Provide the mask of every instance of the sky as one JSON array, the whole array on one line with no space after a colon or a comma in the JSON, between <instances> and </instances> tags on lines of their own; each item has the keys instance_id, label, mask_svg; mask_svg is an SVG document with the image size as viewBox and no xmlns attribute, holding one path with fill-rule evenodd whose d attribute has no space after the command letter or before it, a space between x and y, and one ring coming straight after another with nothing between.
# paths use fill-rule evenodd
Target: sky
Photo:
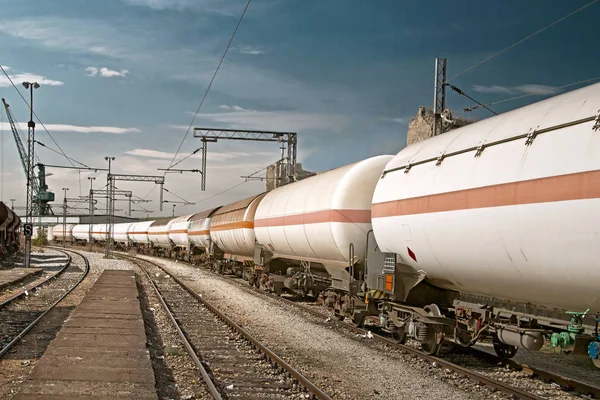
<instances>
[{"instance_id":1,"label":"sky","mask_svg":"<svg viewBox=\"0 0 600 400\"><path fill-rule=\"evenodd\" d=\"M590 2L590 0L439 1L277 0L252 0L197 118L192 120L246 4L246 0L0 0L0 61L24 98L30 97L21 82L34 80L42 86L34 91L34 110L51 135L52 139L37 120L36 139L48 147L36 146L36 154L44 164L70 166L68 159L50 150L61 148L67 156L95 168L107 168L106 156L116 157L112 163L113 173L162 175L180 146L176 161L190 154L201 146L188 127L259 129L298 133L298 159L308 171L324 171L380 154L395 154L405 147L408 124L421 105L432 108L435 57L446 57L449 78ZM556 87L597 77L600 54L593 50L600 4L596 3L451 82L482 103L494 102L526 94L531 96L493 106L496 112L505 112L583 85L560 89ZM263 182L242 179L279 159L277 143L221 141L208 146L206 190L201 192L199 173L166 174L164 200L194 202L190 205L177 204L175 215L191 214L265 191ZM0 111L0 197L6 204L25 205L25 177L3 107ZM88 194L92 175L95 190L106 184L106 172L47 168L47 183L58 199L54 207L59 214L65 187L68 198ZM152 202L134 205L134 209L148 208L152 213L134 212L133 217L156 217L172 215L172 202L159 211L159 189L151 183L117 182L117 187ZM26 104L4 75L0 73L0 96L6 99L25 136L29 114ZM447 105L455 115L481 120L492 116L487 110L462 111L473 102L450 91L447 96ZM196 153L175 168L200 169L200 156ZM127 203L119 201L117 214L126 215Z\"/></svg>"}]
</instances>

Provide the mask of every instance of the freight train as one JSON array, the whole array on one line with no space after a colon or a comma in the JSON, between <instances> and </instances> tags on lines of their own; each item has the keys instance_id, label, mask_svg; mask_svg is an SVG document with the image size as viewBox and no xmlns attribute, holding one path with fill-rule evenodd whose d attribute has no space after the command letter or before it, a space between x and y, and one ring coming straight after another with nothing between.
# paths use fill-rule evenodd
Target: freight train
<instances>
[{"instance_id":1,"label":"freight train","mask_svg":"<svg viewBox=\"0 0 600 400\"><path fill-rule=\"evenodd\" d=\"M317 298L340 318L349 318L358 325L373 321L403 343L409 338L419 341L424 352L436 355L446 337L466 347L484 339L491 340L498 355L510 359L519 348L539 351L546 341L566 354L587 355L600 369L600 288L600 104L600 84L594 84L468 125L411 145L394 155L376 156L225 205L190 215L129 224L115 224L114 237L116 245L205 265L220 272L237 274L256 286L279 293L285 291ZM76 225L67 234L75 241L87 242L91 228L93 241L106 241L108 228L104 225Z\"/></svg>"},{"instance_id":2,"label":"freight train","mask_svg":"<svg viewBox=\"0 0 600 400\"><path fill-rule=\"evenodd\" d=\"M0 201L0 260L3 261L18 252L21 246L19 234L21 225L21 220L19 216L4 203Z\"/></svg>"}]
</instances>

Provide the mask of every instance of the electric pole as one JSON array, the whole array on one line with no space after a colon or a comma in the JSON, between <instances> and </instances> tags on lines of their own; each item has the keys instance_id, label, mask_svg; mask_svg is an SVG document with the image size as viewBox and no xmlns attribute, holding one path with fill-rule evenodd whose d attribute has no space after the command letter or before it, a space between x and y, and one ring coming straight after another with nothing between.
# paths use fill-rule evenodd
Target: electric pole
<instances>
[{"instance_id":1,"label":"electric pole","mask_svg":"<svg viewBox=\"0 0 600 400\"><path fill-rule=\"evenodd\" d=\"M446 107L445 101L446 93L445 89L446 85L446 58L436 58L435 63L435 79L434 104L433 117L434 115L432 137L443 133L441 115Z\"/></svg>"},{"instance_id":2,"label":"electric pole","mask_svg":"<svg viewBox=\"0 0 600 400\"><path fill-rule=\"evenodd\" d=\"M111 231L112 227L112 218L113 206L112 202L113 198L113 194L112 189L113 181L111 177L111 161L115 161L115 157L108 157L108 156L104 158L107 160L109 164L107 179L107 215L108 219L107 230L108 235L107 240L107 245L105 251L105 258L108 258L110 254L112 237Z\"/></svg>"},{"instance_id":3,"label":"electric pole","mask_svg":"<svg viewBox=\"0 0 600 400\"><path fill-rule=\"evenodd\" d=\"M23 82L23 86L30 91L30 119L28 123L28 154L27 177L26 211L26 223L30 225L33 221L33 182L35 178L34 173L34 150L35 128L35 123L33 120L33 90L38 88L41 86L36 82ZM26 269L30 266L31 246L31 236L25 235L25 260L24 265Z\"/></svg>"},{"instance_id":4,"label":"electric pole","mask_svg":"<svg viewBox=\"0 0 600 400\"><path fill-rule=\"evenodd\" d=\"M63 211L63 247L67 246L66 245L66 220L67 200L66 193L69 189L67 188L61 188L64 192Z\"/></svg>"},{"instance_id":5,"label":"electric pole","mask_svg":"<svg viewBox=\"0 0 600 400\"><path fill-rule=\"evenodd\" d=\"M89 204L89 213L90 217L89 232L89 247L90 253L92 250L92 231L93 221L94 211L93 190L93 180L97 179L95 177L90 177L86 178L90 181Z\"/></svg>"}]
</instances>

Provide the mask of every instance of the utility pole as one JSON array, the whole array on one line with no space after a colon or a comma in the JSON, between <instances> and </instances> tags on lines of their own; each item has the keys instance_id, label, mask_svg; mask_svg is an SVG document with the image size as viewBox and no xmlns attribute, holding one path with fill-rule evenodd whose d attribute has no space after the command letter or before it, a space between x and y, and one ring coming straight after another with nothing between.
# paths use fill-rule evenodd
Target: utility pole
<instances>
[{"instance_id":1,"label":"utility pole","mask_svg":"<svg viewBox=\"0 0 600 400\"><path fill-rule=\"evenodd\" d=\"M173 204L172 209L172 216L174 219L175 215L175 210L176 204Z\"/></svg>"},{"instance_id":2,"label":"utility pole","mask_svg":"<svg viewBox=\"0 0 600 400\"><path fill-rule=\"evenodd\" d=\"M435 74L434 107L433 113L434 115L432 137L443 133L442 128L442 123L441 114L446 107L445 101L446 93L445 89L446 85L446 58L436 58L435 63Z\"/></svg>"},{"instance_id":3,"label":"utility pole","mask_svg":"<svg viewBox=\"0 0 600 400\"><path fill-rule=\"evenodd\" d=\"M61 188L64 192L63 211L63 247L67 246L66 245L66 220L67 200L66 193L69 189L67 188Z\"/></svg>"},{"instance_id":4,"label":"utility pole","mask_svg":"<svg viewBox=\"0 0 600 400\"><path fill-rule=\"evenodd\" d=\"M10 199L11 203L11 208L14 212L14 203L15 199Z\"/></svg>"},{"instance_id":5,"label":"utility pole","mask_svg":"<svg viewBox=\"0 0 600 400\"><path fill-rule=\"evenodd\" d=\"M90 181L89 204L89 213L90 217L89 234L89 247L90 253L92 250L92 231L93 221L94 211L93 190L93 180L97 179L95 177L90 177L86 178Z\"/></svg>"},{"instance_id":6,"label":"utility pole","mask_svg":"<svg viewBox=\"0 0 600 400\"><path fill-rule=\"evenodd\" d=\"M111 162L115 160L115 157L108 157L108 156L104 159L107 160L109 164L107 179L107 219L108 217L107 231L108 235L107 240L107 245L105 251L105 258L110 258L110 251L112 247L112 220L113 206L112 202L113 198L113 192L112 188L113 182L111 175Z\"/></svg>"},{"instance_id":7,"label":"utility pole","mask_svg":"<svg viewBox=\"0 0 600 400\"><path fill-rule=\"evenodd\" d=\"M162 197L162 188L164 184L165 180L164 176L135 175L117 174L110 174L110 160L109 162L109 172L108 176L109 188L109 193L114 193L114 181L127 181L148 182L152 182L156 184L161 185L161 199ZM112 242L112 227L109 227L108 232L110 236L107 241L107 246L105 258L110 258L111 254L110 251L110 245ZM111 206L114 215L114 202L111 202ZM111 225L113 222L111 217L111 219ZM109 160L108 156L105 159ZM114 160L114 157L111 159Z\"/></svg>"},{"instance_id":8,"label":"utility pole","mask_svg":"<svg viewBox=\"0 0 600 400\"><path fill-rule=\"evenodd\" d=\"M35 178L34 173L34 150L35 128L35 123L33 120L33 90L38 88L41 86L36 82L23 82L24 89L30 89L30 119L28 123L28 154L27 177L26 211L26 223L30 225L33 221L33 182ZM26 269L30 266L31 246L31 236L25 236L25 260L24 265Z\"/></svg>"}]
</instances>

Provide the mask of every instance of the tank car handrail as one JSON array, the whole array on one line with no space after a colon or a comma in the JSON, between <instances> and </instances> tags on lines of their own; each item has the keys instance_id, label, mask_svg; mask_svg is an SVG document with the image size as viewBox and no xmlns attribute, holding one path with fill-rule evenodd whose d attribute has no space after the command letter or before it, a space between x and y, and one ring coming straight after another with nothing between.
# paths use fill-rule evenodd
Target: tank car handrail
<instances>
[{"instance_id":1,"label":"tank car handrail","mask_svg":"<svg viewBox=\"0 0 600 400\"><path fill-rule=\"evenodd\" d=\"M565 128L596 120L597 115L593 115L593 116L580 119L538 130L536 130L510 137L487 143L483 143L460 150L448 153L444 153L439 156L428 158L414 162L410 162L401 166L395 167L388 170L384 170L381 177L385 177L386 174L404 169L408 172L409 169L415 166L433 162L440 162L446 158L474 151L476 151L476 157L482 152L484 148L490 147L510 142L521 139L529 138L533 138L538 135Z\"/></svg>"}]
</instances>

